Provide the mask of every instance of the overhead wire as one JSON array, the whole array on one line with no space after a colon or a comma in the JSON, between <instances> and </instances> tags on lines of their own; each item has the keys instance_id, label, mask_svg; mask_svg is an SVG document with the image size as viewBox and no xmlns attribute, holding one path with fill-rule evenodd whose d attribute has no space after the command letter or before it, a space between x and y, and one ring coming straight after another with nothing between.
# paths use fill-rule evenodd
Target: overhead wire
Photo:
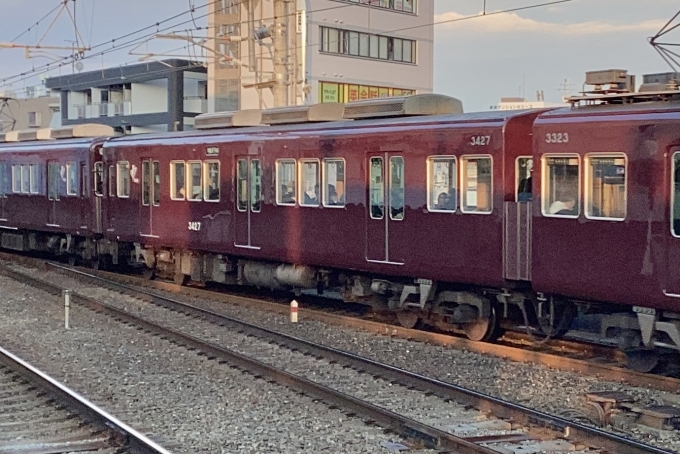
<instances>
[{"instance_id":1,"label":"overhead wire","mask_svg":"<svg viewBox=\"0 0 680 454\"><path fill-rule=\"evenodd\" d=\"M133 39L122 44L117 44L116 41L133 35L178 17L187 14L186 12L173 16L173 17L138 30L107 41L91 47L90 50L110 44L114 47L100 52L88 55L80 59L81 61L136 46L142 42L147 38L154 36L160 32L169 30L179 26L187 24L193 21L193 19L178 23L163 29L158 29L152 33ZM40 74L43 74L53 69L62 67L71 63L71 55L57 60L57 64L48 63L37 67L29 71L25 71L13 76L8 76L0 79L0 83L6 85L8 82L17 83L27 80ZM318 12L350 7L351 3L317 10L313 12ZM222 0L216 0L208 4L197 8L202 8L221 1ZM210 15L209 13L197 17L197 19L201 19ZM240 4L247 0L243 0L235 4ZM274 19L273 17L270 18L263 18L263 20ZM245 23L245 21L238 23L241 24ZM206 26L205 29L210 28Z\"/></svg>"},{"instance_id":2,"label":"overhead wire","mask_svg":"<svg viewBox=\"0 0 680 454\"><path fill-rule=\"evenodd\" d=\"M25 30L10 41L8 42L13 43L19 38L33 30L33 28L40 24L40 23L48 17L58 9L61 8L61 4L55 7L34 23ZM4 49L0 48L0 51Z\"/></svg>"},{"instance_id":3,"label":"overhead wire","mask_svg":"<svg viewBox=\"0 0 680 454\"><path fill-rule=\"evenodd\" d=\"M92 58L128 48L137 45L145 39L164 31L207 17L210 13L205 14L191 19L134 39L125 43L116 45L116 41L136 34L142 31L185 15L191 11L186 11L153 25L144 27L138 30L93 46L92 49L101 47L111 43L114 47L100 52L86 56L82 59ZM469 20L501 14L521 11L577 1L575 0L553 0L525 6L483 13L431 22L429 23L383 31L383 33L393 33L427 27L431 27L444 24ZM0 84L4 84L8 81L20 82L36 76L39 71L44 72L70 64L70 57L65 57L61 60L69 60L57 64L56 66L48 64L38 67L33 70L0 79ZM321 42L298 45L294 49L311 48L320 46ZM319 12L353 6L352 4L338 6L309 12ZM202 8L221 1L217 0L196 8ZM241 56L242 59L249 57L249 53ZM244 20L238 23L243 24ZM242 0L239 4L246 0Z\"/></svg>"}]
</instances>

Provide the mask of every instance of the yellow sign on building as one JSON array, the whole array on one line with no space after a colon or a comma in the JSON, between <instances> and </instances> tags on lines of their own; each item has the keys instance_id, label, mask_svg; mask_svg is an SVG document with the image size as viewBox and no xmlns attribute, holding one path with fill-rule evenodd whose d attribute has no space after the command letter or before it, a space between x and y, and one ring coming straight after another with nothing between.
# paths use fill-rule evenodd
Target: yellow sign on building
<instances>
[{"instance_id":1,"label":"yellow sign on building","mask_svg":"<svg viewBox=\"0 0 680 454\"><path fill-rule=\"evenodd\" d=\"M382 97L405 96L409 96L415 94L414 90L385 87L373 86L354 85L341 83L325 82L320 82L320 98L322 103L333 102L351 102L359 100Z\"/></svg>"}]
</instances>

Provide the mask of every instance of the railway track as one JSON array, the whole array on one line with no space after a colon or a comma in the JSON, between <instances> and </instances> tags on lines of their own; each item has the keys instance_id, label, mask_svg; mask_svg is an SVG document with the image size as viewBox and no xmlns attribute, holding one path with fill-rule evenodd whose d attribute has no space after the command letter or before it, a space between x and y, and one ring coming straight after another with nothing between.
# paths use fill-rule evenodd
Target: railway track
<instances>
[{"instance_id":1,"label":"railway track","mask_svg":"<svg viewBox=\"0 0 680 454\"><path fill-rule=\"evenodd\" d=\"M74 300L96 311L105 313L127 323L131 323L214 358L226 361L259 376L272 380L392 430L404 437L415 439L428 447L459 452L492 453L502 449L558 452L592 448L589 452L662 453L670 452L598 429L561 418L347 353L255 326L142 289L134 288L61 267L62 272L75 274L91 283L152 302L163 309L162 322L148 319L148 313L142 319L86 296L76 289L73 294ZM4 267L2 273L54 294L64 290L59 286ZM206 332L205 323L221 327L220 334L204 334L223 341L218 344L192 335ZM174 324L190 330L191 335L166 326L172 317L181 319ZM376 383L379 388L361 390L366 382ZM419 414L418 409L435 409L426 414ZM191 316L193 327L188 326L187 315ZM225 341L231 348L224 348Z\"/></svg>"},{"instance_id":2,"label":"railway track","mask_svg":"<svg viewBox=\"0 0 680 454\"><path fill-rule=\"evenodd\" d=\"M677 392L680 387L680 379L663 375L637 372L623 366L624 355L615 348L571 339L555 339L545 343L533 343L524 333L508 332L501 338L499 343L477 342L451 335L406 328L365 317L349 316L301 307L298 312L301 318L356 329L377 334L434 344L502 358L514 361L537 364L559 370L578 372L585 375L601 376L613 381L617 381L631 385L671 392ZM138 276L128 275L97 270L87 270L87 273L112 282L175 294L179 292L191 297L288 315L290 308L286 305L254 298L222 293L195 287L180 286L165 281L151 281ZM25 263L29 266L36 266L36 260L23 258L19 261ZM17 260L15 255L0 253L0 259ZM68 270L65 266L60 270Z\"/></svg>"},{"instance_id":3,"label":"railway track","mask_svg":"<svg viewBox=\"0 0 680 454\"><path fill-rule=\"evenodd\" d=\"M119 421L79 395L6 350L0 348L0 453L19 453L42 454L69 452L91 453L146 454L169 454L169 452L138 432Z\"/></svg>"}]
</instances>

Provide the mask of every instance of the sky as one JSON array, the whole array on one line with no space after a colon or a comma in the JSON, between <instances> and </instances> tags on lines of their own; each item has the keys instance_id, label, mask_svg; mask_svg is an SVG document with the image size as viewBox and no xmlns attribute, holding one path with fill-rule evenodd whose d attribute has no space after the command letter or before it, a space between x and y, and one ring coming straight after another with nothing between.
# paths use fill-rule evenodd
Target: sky
<instances>
[{"instance_id":1,"label":"sky","mask_svg":"<svg viewBox=\"0 0 680 454\"><path fill-rule=\"evenodd\" d=\"M586 71L605 69L625 69L642 81L642 74L671 71L669 67L647 41L680 10L678 0L573 0L535 8L496 14L491 13L544 3L551 0L419 0L435 2L435 24L434 91L461 99L466 111L487 110L503 97L523 97L535 101L537 89L544 92L546 101L560 102L564 87L574 94L581 90ZM87 45L94 46L148 26L147 32L183 30L205 25L206 0L77 0L76 18L82 38ZM0 0L0 42L10 42L30 27L30 31L16 39L16 43L70 47L75 35L69 17L63 11L49 31L48 26L60 9L61 0ZM11 89L21 92L25 85L38 85L39 78L24 81L13 78L11 88L1 80L47 64L53 67L48 76L71 73L71 64L59 69L54 59L68 54L62 50L46 51L36 58L26 59L23 49L0 49L0 91ZM127 54L130 48L100 56L93 50L83 62L84 71L136 62L139 56ZM137 52L154 52L165 46L178 47L182 44L153 42L138 48ZM188 13L157 27L153 24L187 11L192 2L197 8L193 18ZM666 41L680 43L680 28L666 36ZM488 15L471 19L455 20L481 14L485 10ZM112 47L108 44L96 49L100 51Z\"/></svg>"}]
</instances>

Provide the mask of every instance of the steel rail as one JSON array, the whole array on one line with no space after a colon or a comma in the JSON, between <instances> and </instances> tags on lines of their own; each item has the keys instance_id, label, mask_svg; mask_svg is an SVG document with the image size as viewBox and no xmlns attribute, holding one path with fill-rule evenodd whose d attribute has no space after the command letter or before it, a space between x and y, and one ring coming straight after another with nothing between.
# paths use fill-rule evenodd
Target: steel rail
<instances>
[{"instance_id":1,"label":"steel rail","mask_svg":"<svg viewBox=\"0 0 680 454\"><path fill-rule=\"evenodd\" d=\"M298 315L302 318L393 337L430 343L497 357L512 361L531 363L556 369L603 377L611 381L617 381L631 385L671 392L676 392L680 387L680 379L656 374L643 373L622 367L614 363L593 361L579 357L567 356L530 347L521 348L516 345L503 345L485 342L476 342L465 338L413 329L406 328L396 325L308 309L300 307ZM183 287L167 282L145 280L135 276L125 275L97 270L94 274L134 285L154 288L165 291L177 293L180 288L182 292L195 297L283 314L289 314L289 307L244 296L232 295L191 287ZM596 356L602 356L603 352L591 348L585 343L584 352L590 352ZM30 266L36 266L33 261ZM565 341L574 344L575 341ZM551 347L550 342L545 347Z\"/></svg>"},{"instance_id":2,"label":"steel rail","mask_svg":"<svg viewBox=\"0 0 680 454\"><path fill-rule=\"evenodd\" d=\"M136 288L51 262L49 266L96 282L100 285L137 297L141 296L155 304L183 313L204 318L219 325L230 324L238 328L241 333L275 341L288 347L331 360L404 385L467 405L492 413L497 417L511 419L516 422L530 426L539 426L564 433L565 438L587 444L597 448L605 448L618 453L647 453L666 454L672 452L641 443L637 441L557 416L542 412L514 403L449 383L428 377L339 350L265 328L231 317L191 305L156 293L145 289Z\"/></svg>"},{"instance_id":3,"label":"steel rail","mask_svg":"<svg viewBox=\"0 0 680 454\"><path fill-rule=\"evenodd\" d=\"M30 382L47 392L71 410L86 420L103 427L107 427L115 433L117 437L132 453L141 454L171 454L171 452L160 446L145 436L87 400L82 396L10 352L0 347L0 362Z\"/></svg>"},{"instance_id":4,"label":"steel rail","mask_svg":"<svg viewBox=\"0 0 680 454\"><path fill-rule=\"evenodd\" d=\"M192 336L174 331L98 301L72 290L71 295L71 303L78 303L94 311L140 327L147 331L201 353L212 359L219 358L256 376L265 377L281 385L345 410L349 413L359 414L369 421L389 429L402 436L419 441L431 448L452 450L461 454L498 454L494 450L474 443L441 430L327 387L227 349ZM2 265L0 271L4 275L54 295L59 295L64 288L35 277L10 269Z\"/></svg>"}]
</instances>

